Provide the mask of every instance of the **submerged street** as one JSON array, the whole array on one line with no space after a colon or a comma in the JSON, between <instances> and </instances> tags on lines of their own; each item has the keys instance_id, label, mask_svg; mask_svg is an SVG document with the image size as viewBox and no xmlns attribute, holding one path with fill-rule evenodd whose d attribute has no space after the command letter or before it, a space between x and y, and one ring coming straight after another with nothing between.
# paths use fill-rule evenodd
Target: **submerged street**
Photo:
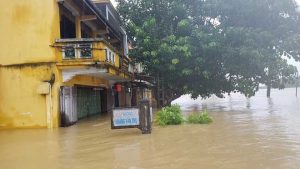
<instances>
[{"instance_id":1,"label":"submerged street","mask_svg":"<svg viewBox=\"0 0 300 169\"><path fill-rule=\"evenodd\" d=\"M0 169L300 169L300 91L297 98L296 88L286 88L300 86L300 0L192 0L14 0L0 2L0 131ZM201 96L210 98L190 99ZM218 97L225 93L224 98Z\"/></svg>"},{"instance_id":2,"label":"submerged street","mask_svg":"<svg viewBox=\"0 0 300 169\"><path fill-rule=\"evenodd\" d=\"M209 169L221 168L226 169L234 169L238 168L249 169L255 168L272 169L298 169L300 165L300 99L295 97L295 89L286 89L281 91L272 90L272 99L265 98L266 90L261 90L255 97L248 99L241 95L237 94L221 99L213 97L206 100L192 100L184 96L174 102L181 105L184 112L206 109L215 121L209 125L188 125L161 127L155 125L151 135L142 135L138 129L116 130L110 130L110 118L99 117L82 121L73 127L49 130L45 129L25 130L6 130L0 131L0 168L7 169L82 169L93 169L97 168L106 169L181 169L185 168L194 169L202 168Z\"/></svg>"}]
</instances>

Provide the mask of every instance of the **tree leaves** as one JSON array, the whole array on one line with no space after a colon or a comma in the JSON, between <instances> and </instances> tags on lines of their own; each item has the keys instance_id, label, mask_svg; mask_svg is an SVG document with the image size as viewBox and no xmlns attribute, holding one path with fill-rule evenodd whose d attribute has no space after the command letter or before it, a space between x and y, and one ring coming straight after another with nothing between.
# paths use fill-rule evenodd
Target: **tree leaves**
<instances>
[{"instance_id":1,"label":"tree leaves","mask_svg":"<svg viewBox=\"0 0 300 169\"><path fill-rule=\"evenodd\" d=\"M295 59L300 59L300 30L299 17L295 10L295 5L292 0L208 0L166 0L162 1L156 0L119 0L118 10L135 47L130 54L136 61L145 65L145 72L152 76L159 77L164 81L164 86L167 91L166 95L173 96L189 93L195 98L199 96L208 97L212 94L222 97L224 93L237 92L243 93L247 96L253 96L257 90L259 83L272 83L272 87L280 87L292 78L295 71L294 67L289 65L281 57L282 51L287 51L294 55ZM265 72L267 67L269 75Z\"/></svg>"}]
</instances>

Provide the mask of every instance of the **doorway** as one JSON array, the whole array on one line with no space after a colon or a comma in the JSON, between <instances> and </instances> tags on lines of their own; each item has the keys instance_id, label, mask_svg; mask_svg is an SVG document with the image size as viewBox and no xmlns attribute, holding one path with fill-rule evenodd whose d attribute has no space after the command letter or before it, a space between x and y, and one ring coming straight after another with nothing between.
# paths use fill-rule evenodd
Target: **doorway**
<instances>
[{"instance_id":1,"label":"doorway","mask_svg":"<svg viewBox=\"0 0 300 169\"><path fill-rule=\"evenodd\" d=\"M70 126L82 119L88 118L105 114L107 113L107 90L106 88L86 86L75 86L73 87L61 87L60 98L61 125L63 127Z\"/></svg>"}]
</instances>

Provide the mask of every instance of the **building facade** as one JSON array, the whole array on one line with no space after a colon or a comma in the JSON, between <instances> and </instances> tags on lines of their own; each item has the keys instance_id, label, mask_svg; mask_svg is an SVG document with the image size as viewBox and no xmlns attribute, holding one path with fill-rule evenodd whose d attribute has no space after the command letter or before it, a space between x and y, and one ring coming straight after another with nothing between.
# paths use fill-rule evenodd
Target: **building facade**
<instances>
[{"instance_id":1,"label":"building facade","mask_svg":"<svg viewBox=\"0 0 300 169\"><path fill-rule=\"evenodd\" d=\"M124 106L132 106L132 90L133 70L128 53L128 48L126 31L120 25L120 19L114 8L109 1L95 0L28 0L24 1L16 0L9 1L0 1L0 33L1 37L0 42L1 46L0 55L0 129L11 128L53 128L72 124L83 118L99 114L109 113L113 107Z\"/></svg>"}]
</instances>

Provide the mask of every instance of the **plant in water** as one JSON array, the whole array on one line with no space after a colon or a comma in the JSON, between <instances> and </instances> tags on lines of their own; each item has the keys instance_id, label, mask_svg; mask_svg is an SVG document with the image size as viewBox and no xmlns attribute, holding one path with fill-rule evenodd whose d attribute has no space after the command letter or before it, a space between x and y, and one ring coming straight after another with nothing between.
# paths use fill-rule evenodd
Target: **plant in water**
<instances>
[{"instance_id":1,"label":"plant in water","mask_svg":"<svg viewBox=\"0 0 300 169\"><path fill-rule=\"evenodd\" d=\"M209 116L207 110L203 111L205 112L199 113L194 113L188 116L188 122L192 124L208 124L212 122L213 122L212 118Z\"/></svg>"},{"instance_id":2,"label":"plant in water","mask_svg":"<svg viewBox=\"0 0 300 169\"><path fill-rule=\"evenodd\" d=\"M177 125L181 124L184 120L183 119L183 115L182 117L180 106L178 105L173 105L171 106L165 107L157 113L156 117L156 121L160 126L173 125Z\"/></svg>"}]
</instances>

